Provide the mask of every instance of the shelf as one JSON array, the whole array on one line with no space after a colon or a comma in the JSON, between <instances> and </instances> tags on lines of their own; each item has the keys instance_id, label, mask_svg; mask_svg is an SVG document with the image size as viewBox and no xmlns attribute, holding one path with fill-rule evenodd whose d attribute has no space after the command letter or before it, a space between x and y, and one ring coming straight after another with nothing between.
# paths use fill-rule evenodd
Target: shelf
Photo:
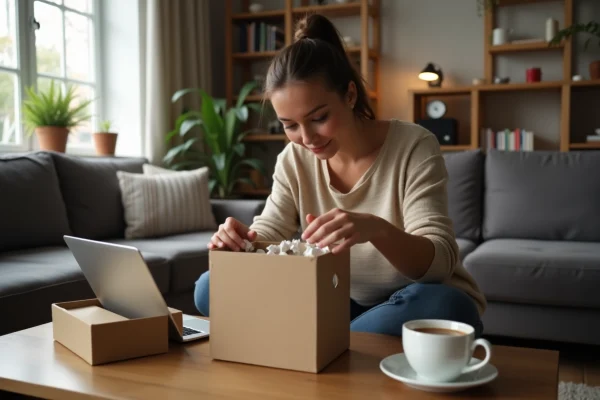
<instances>
[{"instance_id":1,"label":"shelf","mask_svg":"<svg viewBox=\"0 0 600 400\"><path fill-rule=\"evenodd\" d=\"M600 86L600 80L585 80L583 81L574 81L570 83L572 87L589 87Z\"/></svg>"},{"instance_id":2,"label":"shelf","mask_svg":"<svg viewBox=\"0 0 600 400\"><path fill-rule=\"evenodd\" d=\"M238 194L254 196L268 196L272 193L270 189L257 189L249 188L247 189L242 189L237 191Z\"/></svg>"},{"instance_id":3,"label":"shelf","mask_svg":"<svg viewBox=\"0 0 600 400\"><path fill-rule=\"evenodd\" d=\"M441 151L460 151L471 150L471 145L441 145L440 147Z\"/></svg>"},{"instance_id":4,"label":"shelf","mask_svg":"<svg viewBox=\"0 0 600 400\"><path fill-rule=\"evenodd\" d=\"M262 102L263 98L263 96L261 95L247 95L245 99L245 103L248 102ZM237 101L238 97L237 95L235 96L233 96L233 100L236 101Z\"/></svg>"},{"instance_id":5,"label":"shelf","mask_svg":"<svg viewBox=\"0 0 600 400\"><path fill-rule=\"evenodd\" d=\"M243 141L248 142L253 142L274 141L286 141L288 137L284 134L272 134L266 133L264 134L252 134L248 135L243 138Z\"/></svg>"},{"instance_id":6,"label":"shelf","mask_svg":"<svg viewBox=\"0 0 600 400\"><path fill-rule=\"evenodd\" d=\"M351 55L359 55L361 52L361 47L359 46L351 46L353 47L348 47L346 48L346 52ZM368 49L369 58L374 59L378 58L379 56L376 51L372 49Z\"/></svg>"},{"instance_id":7,"label":"shelf","mask_svg":"<svg viewBox=\"0 0 600 400\"><path fill-rule=\"evenodd\" d=\"M512 43L501 45L490 46L489 52L494 54L503 53L517 52L536 51L547 51L562 50L564 47L564 43L560 43L559 45L553 45L551 46L547 43L549 42L542 41L538 42L526 43Z\"/></svg>"},{"instance_id":8,"label":"shelf","mask_svg":"<svg viewBox=\"0 0 600 400\"><path fill-rule=\"evenodd\" d=\"M408 91L412 94L425 96L430 95L470 95L472 91L472 87L468 86L463 87L438 88L419 89L415 89L410 90Z\"/></svg>"},{"instance_id":9,"label":"shelf","mask_svg":"<svg viewBox=\"0 0 600 400\"><path fill-rule=\"evenodd\" d=\"M270 58L274 57L277 53L279 51L263 51L261 52L253 52L233 53L232 56L234 60L248 60L266 58Z\"/></svg>"},{"instance_id":10,"label":"shelf","mask_svg":"<svg viewBox=\"0 0 600 400\"><path fill-rule=\"evenodd\" d=\"M320 5L296 7L292 9L293 16L300 16L304 14L309 14L316 13L324 15L328 17L339 17L358 16L360 15L361 5L358 1L353 3L341 4L333 4L318 6ZM370 5L368 8L368 14L371 16L376 16L375 10Z\"/></svg>"},{"instance_id":11,"label":"shelf","mask_svg":"<svg viewBox=\"0 0 600 400\"><path fill-rule=\"evenodd\" d=\"M559 89L565 84L561 81L550 81L546 82L520 83L494 84L490 84L475 86L471 87L474 89L482 92L503 91L519 91L536 90Z\"/></svg>"},{"instance_id":12,"label":"shelf","mask_svg":"<svg viewBox=\"0 0 600 400\"><path fill-rule=\"evenodd\" d=\"M600 142L586 142L584 143L570 143L569 148L572 149L596 149L600 150Z\"/></svg>"},{"instance_id":13,"label":"shelf","mask_svg":"<svg viewBox=\"0 0 600 400\"><path fill-rule=\"evenodd\" d=\"M552 2L563 1L561 0L498 0L498 2L497 3L499 7L508 6L518 5L532 3L537 3Z\"/></svg>"},{"instance_id":14,"label":"shelf","mask_svg":"<svg viewBox=\"0 0 600 400\"><path fill-rule=\"evenodd\" d=\"M243 13L233 14L232 19L234 22L252 20L267 20L280 19L284 18L285 12L282 10L272 10L268 11L264 11L256 13L249 12Z\"/></svg>"}]
</instances>

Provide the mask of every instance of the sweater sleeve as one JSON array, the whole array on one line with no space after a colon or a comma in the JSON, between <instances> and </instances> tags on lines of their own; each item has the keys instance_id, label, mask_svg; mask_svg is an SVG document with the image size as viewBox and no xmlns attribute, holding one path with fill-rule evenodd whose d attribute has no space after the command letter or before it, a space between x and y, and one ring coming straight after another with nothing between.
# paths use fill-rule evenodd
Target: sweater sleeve
<instances>
[{"instance_id":1,"label":"sweater sleeve","mask_svg":"<svg viewBox=\"0 0 600 400\"><path fill-rule=\"evenodd\" d=\"M257 232L259 241L276 241L289 240L299 230L299 214L291 188L299 186L293 172L292 150L288 147L278 155L273 176L273 183L271 193L267 199L266 203L261 215L255 216L253 223L249 228Z\"/></svg>"},{"instance_id":2,"label":"sweater sleeve","mask_svg":"<svg viewBox=\"0 0 600 400\"><path fill-rule=\"evenodd\" d=\"M433 134L428 133L415 144L408 159L406 170L403 206L404 226L406 233L426 237L433 243L435 251L433 260L428 270L418 281L423 282L442 282L453 274L455 266L459 258L458 248L454 234L452 222L448 214L447 195L447 181L448 177L444 159L441 153L437 140Z\"/></svg>"}]
</instances>

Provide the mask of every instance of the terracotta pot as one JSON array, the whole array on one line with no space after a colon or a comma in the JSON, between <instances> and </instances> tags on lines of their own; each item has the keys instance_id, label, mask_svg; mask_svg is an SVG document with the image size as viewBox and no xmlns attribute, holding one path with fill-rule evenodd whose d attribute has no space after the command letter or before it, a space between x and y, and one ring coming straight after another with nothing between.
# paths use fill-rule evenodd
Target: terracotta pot
<instances>
[{"instance_id":1,"label":"terracotta pot","mask_svg":"<svg viewBox=\"0 0 600 400\"><path fill-rule=\"evenodd\" d=\"M117 141L118 134L110 132L98 132L93 134L93 139L97 155L106 155L110 156L115 154L115 150Z\"/></svg>"},{"instance_id":2,"label":"terracotta pot","mask_svg":"<svg viewBox=\"0 0 600 400\"><path fill-rule=\"evenodd\" d=\"M66 151L66 147L69 131L69 129L65 127L49 126L44 126L42 127L37 127L35 130L40 146L41 150L61 152L63 153Z\"/></svg>"},{"instance_id":3,"label":"terracotta pot","mask_svg":"<svg viewBox=\"0 0 600 400\"><path fill-rule=\"evenodd\" d=\"M595 80L599 80L600 78L600 60L596 60L598 61L591 62L589 66L590 78L590 79Z\"/></svg>"}]
</instances>

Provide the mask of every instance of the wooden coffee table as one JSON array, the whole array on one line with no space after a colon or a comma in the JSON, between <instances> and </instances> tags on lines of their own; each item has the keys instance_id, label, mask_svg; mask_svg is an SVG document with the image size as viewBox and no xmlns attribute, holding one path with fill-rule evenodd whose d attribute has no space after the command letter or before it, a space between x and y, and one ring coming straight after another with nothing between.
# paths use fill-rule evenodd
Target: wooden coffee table
<instances>
[{"instance_id":1,"label":"wooden coffee table","mask_svg":"<svg viewBox=\"0 0 600 400\"><path fill-rule=\"evenodd\" d=\"M69 350L53 340L51 323L0 337L0 389L38 397L60 399L99 398L119 399L124 398L161 399L209 398L230 399L324 399L373 398L396 399L400 398L421 399L446 398L450 396L418 391L388 377L379 370L379 363L383 358L402 351L401 338L361 333L351 333L351 349L318 374L299 372L211 360L208 341L191 342L187 344L172 343L169 353L92 367ZM457 393L458 398L513 399L517 398L536 399L557 399L559 353L554 351L494 346L492 362L500 371L496 380L484 386Z\"/></svg>"}]
</instances>

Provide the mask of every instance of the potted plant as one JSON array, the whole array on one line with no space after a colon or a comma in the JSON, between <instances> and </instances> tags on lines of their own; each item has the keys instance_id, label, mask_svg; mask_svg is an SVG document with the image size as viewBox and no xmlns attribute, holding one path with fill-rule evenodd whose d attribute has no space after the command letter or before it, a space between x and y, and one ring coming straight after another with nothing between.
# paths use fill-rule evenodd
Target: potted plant
<instances>
[{"instance_id":1,"label":"potted plant","mask_svg":"<svg viewBox=\"0 0 600 400\"><path fill-rule=\"evenodd\" d=\"M600 22L591 21L587 23L576 23L559 31L553 39L551 40L550 45L554 45L558 44L563 40L567 39L577 33L586 33L590 35L584 43L584 50L587 50L589 44L592 39L598 40L598 44L600 47ZM590 63L589 67L590 79L595 80L600 79L600 60L597 60Z\"/></svg>"},{"instance_id":2,"label":"potted plant","mask_svg":"<svg viewBox=\"0 0 600 400\"><path fill-rule=\"evenodd\" d=\"M257 103L245 104L245 100L248 94L258 85L253 81L244 85L234 106L227 108L225 99L215 99L201 89L191 88L179 90L172 97L171 101L175 103L185 95L192 93L200 96L200 110L187 110L177 119L174 129L168 133L166 139L169 143L176 135L183 139L183 143L171 148L162 160L169 167L176 170L191 169L208 166L211 172L209 190L212 196L223 198L233 197L237 185L242 184L255 185L253 181L244 176L244 168L249 168L257 171L263 176L267 176L262 162L257 159L244 158L245 146L242 141L244 137L252 131L241 132L241 124L247 122L249 115L249 110L261 110ZM193 147L198 142L205 144L209 152L201 152ZM192 129L197 126L201 129Z\"/></svg>"},{"instance_id":3,"label":"potted plant","mask_svg":"<svg viewBox=\"0 0 600 400\"><path fill-rule=\"evenodd\" d=\"M110 156L115 155L115 151L118 135L119 134L115 132L111 132L111 122L108 120L103 120L99 125L99 131L93 134L93 140L97 155Z\"/></svg>"},{"instance_id":4,"label":"potted plant","mask_svg":"<svg viewBox=\"0 0 600 400\"><path fill-rule=\"evenodd\" d=\"M83 100L76 104L75 86L68 85L64 93L56 86L54 81L51 81L49 89L45 92L37 92L31 87L25 89L28 97L23 103L23 119L30 135L35 132L42 150L65 152L68 135L71 129L77 126L82 122L90 119L90 115L85 112L92 100Z\"/></svg>"}]
</instances>

